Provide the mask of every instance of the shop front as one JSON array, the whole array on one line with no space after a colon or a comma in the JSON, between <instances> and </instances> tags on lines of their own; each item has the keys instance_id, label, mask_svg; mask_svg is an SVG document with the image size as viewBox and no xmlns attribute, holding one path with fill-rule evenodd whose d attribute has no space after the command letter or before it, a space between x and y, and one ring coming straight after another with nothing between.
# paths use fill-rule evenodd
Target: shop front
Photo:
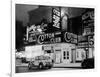
<instances>
[{"instance_id":1,"label":"shop front","mask_svg":"<svg viewBox=\"0 0 100 77\"><path fill-rule=\"evenodd\" d=\"M93 58L94 56L94 9L89 9L91 10L87 10L87 11L83 13L82 18L83 34L83 36L87 37L87 44L88 42L87 47L84 48L85 52L86 50L86 58Z\"/></svg>"},{"instance_id":2,"label":"shop front","mask_svg":"<svg viewBox=\"0 0 100 77\"><path fill-rule=\"evenodd\" d=\"M93 58L94 56L94 38L93 40L94 35L87 35L83 36L79 36L78 39L78 43L77 47L76 51L77 49L77 55L76 53L77 57L77 61L81 61L88 58Z\"/></svg>"},{"instance_id":3,"label":"shop front","mask_svg":"<svg viewBox=\"0 0 100 77\"><path fill-rule=\"evenodd\" d=\"M59 63L64 63L68 64L71 63L75 63L76 61L76 47L77 39L76 35L75 35L71 33L66 32L62 32L62 36L63 35L61 38L59 37L61 40L62 38L61 42L55 43L56 41L54 43L48 44L43 44L43 43L47 43L47 41L43 42L43 39L42 42L44 51L44 54L46 54L52 57L54 61L54 62L58 64ZM40 41L39 43L41 44ZM53 37L52 39L54 39Z\"/></svg>"},{"instance_id":4,"label":"shop front","mask_svg":"<svg viewBox=\"0 0 100 77\"><path fill-rule=\"evenodd\" d=\"M62 44L62 62L67 64L72 63L76 62L75 61L75 56L77 55L74 54L76 50L75 47L77 47L73 44Z\"/></svg>"},{"instance_id":5,"label":"shop front","mask_svg":"<svg viewBox=\"0 0 100 77\"><path fill-rule=\"evenodd\" d=\"M76 46L74 44L64 43L57 43L59 44L54 44L48 45L50 44L43 45L44 49L44 53L45 52L44 54L48 54L50 56L51 56L54 61L54 62L58 64L59 63L66 63L64 64L74 63L76 59L75 60L76 54L75 56L76 50Z\"/></svg>"},{"instance_id":6,"label":"shop front","mask_svg":"<svg viewBox=\"0 0 100 77\"><path fill-rule=\"evenodd\" d=\"M29 43L33 43L33 42L35 43L31 46L38 46L36 45L41 46L40 49L42 50L36 51L38 55L38 51L40 54L40 51L43 52L42 56L43 54L46 55L51 56L55 63L59 64L60 63L66 63L64 64L75 63L76 61L76 49L77 39L77 35L75 35L75 34L64 31L56 31L58 32L47 33L35 34L28 37L32 39L29 39ZM31 49L28 50L34 51L35 50L31 48Z\"/></svg>"}]
</instances>

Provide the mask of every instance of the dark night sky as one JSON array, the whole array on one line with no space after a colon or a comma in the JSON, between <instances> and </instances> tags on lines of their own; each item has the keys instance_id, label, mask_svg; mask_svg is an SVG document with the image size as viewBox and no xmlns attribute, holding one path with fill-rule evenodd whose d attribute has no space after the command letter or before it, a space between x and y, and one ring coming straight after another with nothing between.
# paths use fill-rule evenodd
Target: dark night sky
<instances>
[{"instance_id":1,"label":"dark night sky","mask_svg":"<svg viewBox=\"0 0 100 77\"><path fill-rule=\"evenodd\" d=\"M34 10L36 9L39 8L37 5L16 4L16 19L23 22L23 25L26 26L29 20L29 15L28 14L29 11ZM73 8L73 7L63 7L62 10L68 12L70 18L72 17L78 16L81 15L81 13L83 13L86 10L82 8ZM39 18L36 19L36 17L35 17L35 20L38 20ZM36 14L36 15L39 15L39 14ZM41 14L41 15L43 15ZM38 17L38 16L37 16Z\"/></svg>"},{"instance_id":2,"label":"dark night sky","mask_svg":"<svg viewBox=\"0 0 100 77\"><path fill-rule=\"evenodd\" d=\"M33 22L32 20L32 24L35 19L36 22L40 22L42 16L43 18L43 16L46 17L47 19L49 15L50 17L50 14L48 14L47 13L50 13L48 12L47 11L48 10L49 10L49 9L45 7L46 8L44 9L45 8L40 8L40 7L36 5L32 5L20 4L16 4L16 48L20 47L21 45L22 47L23 41L22 43L24 35L26 31L25 30L25 25L26 27L28 22L29 24L29 11L33 11L32 14ZM62 12L66 12L68 15L70 19L76 17L81 16L82 13L85 12L86 8L82 8L68 7L63 7L61 12L64 13ZM76 30L78 31L80 31L76 29L78 29L78 27L76 22L78 22L78 20L81 20L79 19L74 19L77 20L72 23L74 26L75 27L71 27L71 28ZM37 9L37 12L35 14L34 16L34 11L36 11ZM47 16L47 17L45 15L44 13L45 13L44 11L46 11L46 13ZM72 30L72 32L76 32L77 33L76 31ZM81 23L78 23L78 25L79 24ZM46 9L48 9L46 10L45 9ZM51 13L53 12L50 12Z\"/></svg>"},{"instance_id":3,"label":"dark night sky","mask_svg":"<svg viewBox=\"0 0 100 77\"><path fill-rule=\"evenodd\" d=\"M33 10L38 8L38 6L32 5L19 4L16 4L16 20L22 21L24 26L26 26L29 20L28 13L28 11Z\"/></svg>"}]
</instances>

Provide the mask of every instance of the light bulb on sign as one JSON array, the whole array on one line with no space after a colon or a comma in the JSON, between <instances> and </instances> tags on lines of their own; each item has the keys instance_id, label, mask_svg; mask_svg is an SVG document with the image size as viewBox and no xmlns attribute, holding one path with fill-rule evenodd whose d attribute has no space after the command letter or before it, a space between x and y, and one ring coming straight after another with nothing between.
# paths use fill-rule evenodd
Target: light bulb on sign
<instances>
[{"instance_id":1,"label":"light bulb on sign","mask_svg":"<svg viewBox=\"0 0 100 77\"><path fill-rule=\"evenodd\" d=\"M40 32L42 32L42 29L36 29Z\"/></svg>"}]
</instances>

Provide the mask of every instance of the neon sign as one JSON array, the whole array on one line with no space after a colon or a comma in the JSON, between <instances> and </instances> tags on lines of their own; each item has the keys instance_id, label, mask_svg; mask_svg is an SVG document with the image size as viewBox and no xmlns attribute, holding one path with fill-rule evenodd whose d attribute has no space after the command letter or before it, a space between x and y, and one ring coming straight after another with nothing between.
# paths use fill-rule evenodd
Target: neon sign
<instances>
[{"instance_id":1,"label":"neon sign","mask_svg":"<svg viewBox=\"0 0 100 77\"><path fill-rule=\"evenodd\" d=\"M60 38L61 32L59 33L60 32L56 33L58 32L54 33L50 33L38 35L37 39L37 43L40 44L44 44L53 43L57 43L61 42L61 36Z\"/></svg>"},{"instance_id":2,"label":"neon sign","mask_svg":"<svg viewBox=\"0 0 100 77\"><path fill-rule=\"evenodd\" d=\"M59 29L60 29L60 8L53 8L53 12L52 10L53 14L53 18L52 16L53 23L53 26Z\"/></svg>"},{"instance_id":3,"label":"neon sign","mask_svg":"<svg viewBox=\"0 0 100 77\"><path fill-rule=\"evenodd\" d=\"M72 43L77 43L77 35L76 35L72 33L65 32L64 34L64 38L65 42Z\"/></svg>"},{"instance_id":4,"label":"neon sign","mask_svg":"<svg viewBox=\"0 0 100 77\"><path fill-rule=\"evenodd\" d=\"M82 17L82 20L86 20L86 19L90 18L90 20L93 20L94 18L94 12L92 11L90 12L85 13Z\"/></svg>"}]
</instances>

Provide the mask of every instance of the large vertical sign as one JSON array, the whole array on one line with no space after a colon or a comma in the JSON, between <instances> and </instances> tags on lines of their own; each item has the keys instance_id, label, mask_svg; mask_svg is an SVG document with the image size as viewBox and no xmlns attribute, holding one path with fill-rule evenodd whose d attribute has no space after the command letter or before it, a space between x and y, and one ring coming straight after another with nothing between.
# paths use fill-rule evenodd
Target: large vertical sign
<instances>
[{"instance_id":1,"label":"large vertical sign","mask_svg":"<svg viewBox=\"0 0 100 77\"><path fill-rule=\"evenodd\" d=\"M95 33L94 32L94 10L90 11L88 11L82 15L83 26L84 28L84 33L87 35Z\"/></svg>"},{"instance_id":2,"label":"large vertical sign","mask_svg":"<svg viewBox=\"0 0 100 77\"><path fill-rule=\"evenodd\" d=\"M56 8L52 8L52 19L53 27L57 28L57 29L61 30L61 22L60 24L61 16L61 8L59 7L54 7Z\"/></svg>"}]
</instances>

